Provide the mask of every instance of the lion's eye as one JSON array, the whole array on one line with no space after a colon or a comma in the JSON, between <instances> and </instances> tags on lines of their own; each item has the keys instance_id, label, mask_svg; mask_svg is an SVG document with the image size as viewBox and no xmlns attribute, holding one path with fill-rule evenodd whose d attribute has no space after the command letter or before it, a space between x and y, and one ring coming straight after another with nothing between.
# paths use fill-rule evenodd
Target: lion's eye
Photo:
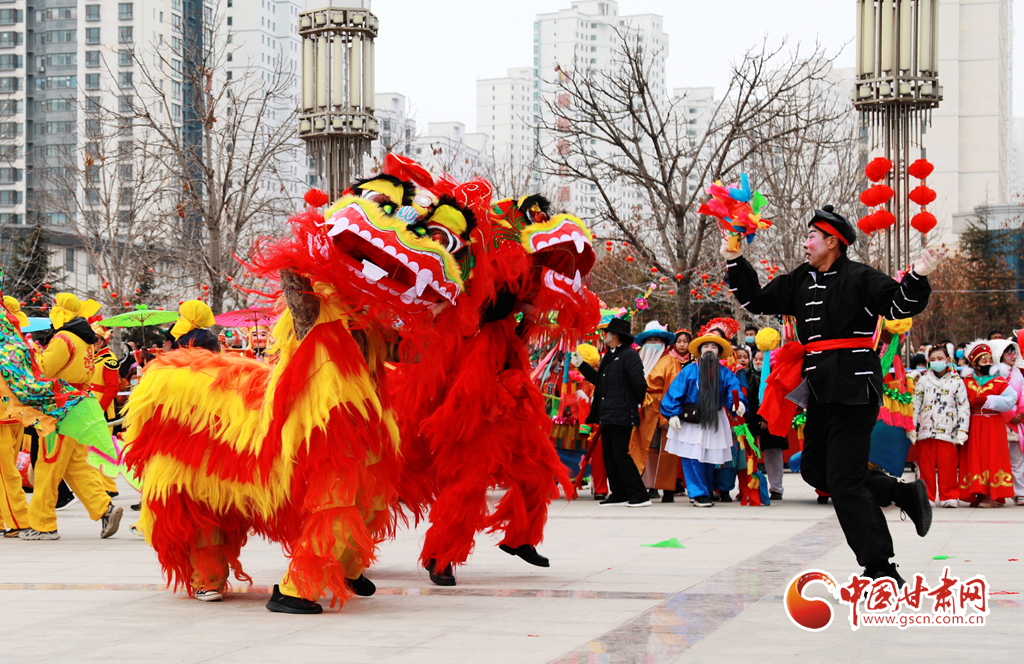
<instances>
[{"instance_id":1,"label":"lion's eye","mask_svg":"<svg viewBox=\"0 0 1024 664\"><path fill-rule=\"evenodd\" d=\"M369 190L364 190L361 195L363 199L367 200L383 207L390 206L394 210L394 203L388 196L380 192ZM390 212L390 209L385 211Z\"/></svg>"},{"instance_id":2,"label":"lion's eye","mask_svg":"<svg viewBox=\"0 0 1024 664\"><path fill-rule=\"evenodd\" d=\"M462 248L465 244L461 238L453 233L448 229L439 225L428 225L427 230L427 237L444 247L448 252L453 254Z\"/></svg>"}]
</instances>

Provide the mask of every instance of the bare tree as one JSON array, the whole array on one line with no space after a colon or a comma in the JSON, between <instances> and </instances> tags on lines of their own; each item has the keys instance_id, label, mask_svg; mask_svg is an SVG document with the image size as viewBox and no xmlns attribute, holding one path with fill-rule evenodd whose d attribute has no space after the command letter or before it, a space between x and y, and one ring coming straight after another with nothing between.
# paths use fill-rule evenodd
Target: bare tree
<instances>
[{"instance_id":1,"label":"bare tree","mask_svg":"<svg viewBox=\"0 0 1024 664\"><path fill-rule=\"evenodd\" d=\"M135 72L130 80L121 82L126 109L117 111L118 119L143 137L137 144L139 158L174 175L164 203L183 254L185 289L208 285L211 308L219 312L233 292L230 281L243 275L235 256L245 256L255 236L284 231L283 220L301 204L293 195L302 173L287 172L281 165L302 163L302 148L295 131L297 117L291 60L277 53L272 70L233 60L235 34L221 31L222 17L212 13L193 19L202 22L201 29L185 29L189 21L183 22L174 44L153 44L132 51Z\"/></svg>"},{"instance_id":2,"label":"bare tree","mask_svg":"<svg viewBox=\"0 0 1024 664\"><path fill-rule=\"evenodd\" d=\"M543 145L545 173L584 185L598 202L592 225L597 236L630 243L637 254L664 274L681 275L676 284L676 310L681 323L691 321L690 284L712 255L703 251L709 234L718 242L714 219L697 214L709 182L736 179L754 155L775 150L792 134L835 121L834 115L811 114L805 102L807 91L832 85L827 76L832 64L819 46L806 56L798 50L788 56L785 42L772 49L767 43L749 51L734 67L724 98L711 112L708 131L694 137L682 112L683 99L661 99L652 88L652 59L641 40L631 39L628 27L619 32L620 49L615 66L599 71L577 61L560 65L554 98L546 101L540 127L543 135L554 137L550 145Z\"/></svg>"}]
</instances>

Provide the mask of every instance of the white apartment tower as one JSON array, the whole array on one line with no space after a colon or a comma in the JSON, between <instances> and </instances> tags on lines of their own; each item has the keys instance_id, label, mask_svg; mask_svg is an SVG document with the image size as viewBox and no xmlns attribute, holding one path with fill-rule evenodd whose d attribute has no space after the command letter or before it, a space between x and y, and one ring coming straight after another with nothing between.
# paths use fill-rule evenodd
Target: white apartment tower
<instances>
[{"instance_id":1,"label":"white apartment tower","mask_svg":"<svg viewBox=\"0 0 1024 664\"><path fill-rule=\"evenodd\" d=\"M493 158L497 161L508 161L513 168L519 169L534 162L537 138L532 127L534 111L534 69L530 67L509 69L505 77L477 80L477 131L488 136Z\"/></svg>"},{"instance_id":2,"label":"white apartment tower","mask_svg":"<svg viewBox=\"0 0 1024 664\"><path fill-rule=\"evenodd\" d=\"M554 103L557 90L558 68L571 69L574 65L606 72L619 66L617 59L622 47L622 40L642 43L650 61L650 85L655 98L667 100L665 65L668 54L669 40L663 29L663 18L655 14L620 15L618 2L612 0L574 0L569 9L538 15L534 25L534 71L533 112L542 118L546 115L545 102ZM563 178L557 178L547 184L554 189L556 205L573 211L583 218L597 213L597 201L587 185L572 182ZM543 132L537 137L539 150L560 150L557 135L547 135ZM611 192L617 199L635 192L620 191L612 185Z\"/></svg>"}]
</instances>

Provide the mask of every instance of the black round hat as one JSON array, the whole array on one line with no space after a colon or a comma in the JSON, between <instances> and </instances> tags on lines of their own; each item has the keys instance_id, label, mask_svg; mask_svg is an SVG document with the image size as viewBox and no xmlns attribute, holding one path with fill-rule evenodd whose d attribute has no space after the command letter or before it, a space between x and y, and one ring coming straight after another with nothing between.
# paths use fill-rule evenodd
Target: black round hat
<instances>
[{"instance_id":1,"label":"black round hat","mask_svg":"<svg viewBox=\"0 0 1024 664\"><path fill-rule=\"evenodd\" d=\"M853 244L857 238L857 233L855 229L846 218L835 212L833 205L824 205L823 209L815 210L815 214L809 223L809 225L830 235L837 236L848 245Z\"/></svg>"},{"instance_id":2,"label":"black round hat","mask_svg":"<svg viewBox=\"0 0 1024 664\"><path fill-rule=\"evenodd\" d=\"M631 329L631 322L617 317L611 319L604 331L618 334L622 343L631 344L634 338Z\"/></svg>"}]
</instances>

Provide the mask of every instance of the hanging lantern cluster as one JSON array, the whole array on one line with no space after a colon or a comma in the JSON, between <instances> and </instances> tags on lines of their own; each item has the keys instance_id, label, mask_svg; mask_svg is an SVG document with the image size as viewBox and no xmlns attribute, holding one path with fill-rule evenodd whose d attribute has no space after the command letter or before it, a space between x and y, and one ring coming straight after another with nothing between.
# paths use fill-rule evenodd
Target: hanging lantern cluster
<instances>
[{"instance_id":1,"label":"hanging lantern cluster","mask_svg":"<svg viewBox=\"0 0 1024 664\"><path fill-rule=\"evenodd\" d=\"M934 215L925 208L936 199L937 193L926 185L926 179L934 171L934 166L925 159L918 159L909 166L908 173L911 177L921 180L921 184L909 193L909 199L920 206L922 210L911 219L911 227L925 235L937 225L937 221Z\"/></svg>"},{"instance_id":2,"label":"hanging lantern cluster","mask_svg":"<svg viewBox=\"0 0 1024 664\"><path fill-rule=\"evenodd\" d=\"M871 211L859 220L857 224L861 231L869 235L888 228L896 222L895 214L883 207L894 197L894 190L887 185L881 183L892 170L892 161L883 157L877 157L867 164L864 171L868 180L875 184L861 193L860 200Z\"/></svg>"}]
</instances>

